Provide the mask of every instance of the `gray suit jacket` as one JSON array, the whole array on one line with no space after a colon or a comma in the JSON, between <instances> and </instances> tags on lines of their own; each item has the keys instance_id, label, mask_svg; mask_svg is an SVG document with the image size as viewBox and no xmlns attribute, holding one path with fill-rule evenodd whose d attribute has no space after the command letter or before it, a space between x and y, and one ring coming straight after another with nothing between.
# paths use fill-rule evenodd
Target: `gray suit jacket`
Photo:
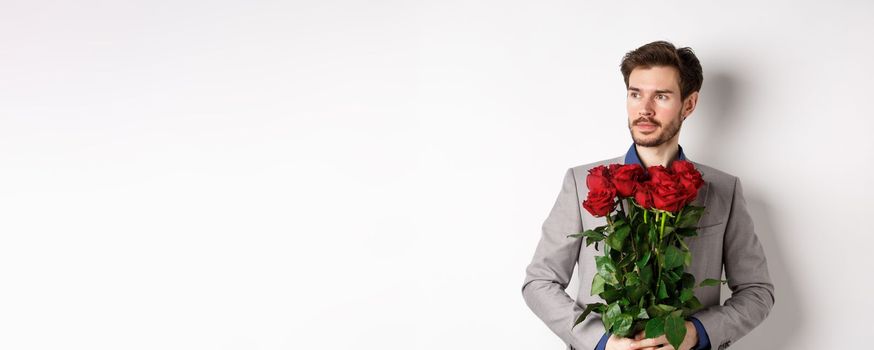
<instances>
[{"instance_id":1,"label":"gray suit jacket","mask_svg":"<svg viewBox=\"0 0 874 350\"><path fill-rule=\"evenodd\" d=\"M774 303L774 287L770 278L763 249L758 239L744 199L741 184L737 177L688 159L700 171L705 182L692 204L706 207L699 224L698 236L685 238L693 256L692 265L686 270L695 276L697 283L707 278L720 279L724 268L732 295L720 306L720 286L699 287L694 292L705 308L692 315L702 322L714 349L723 349L749 332L766 318ZM590 295L592 278L596 273L594 257L604 254L602 245L598 252L593 245L586 247L582 238L573 238L565 236L606 224L606 218L594 218L581 205L588 193L585 180L589 169L595 166L624 162L624 156L614 158L567 169L563 184L552 209L542 226L542 234L531 262L527 267L522 292L526 304L547 326L567 344L567 349L594 349L605 331L600 315L593 312L582 322L572 329L573 323L588 303L604 302L602 298ZM574 301L565 291L571 278L575 263L578 267L579 290Z\"/></svg>"}]
</instances>

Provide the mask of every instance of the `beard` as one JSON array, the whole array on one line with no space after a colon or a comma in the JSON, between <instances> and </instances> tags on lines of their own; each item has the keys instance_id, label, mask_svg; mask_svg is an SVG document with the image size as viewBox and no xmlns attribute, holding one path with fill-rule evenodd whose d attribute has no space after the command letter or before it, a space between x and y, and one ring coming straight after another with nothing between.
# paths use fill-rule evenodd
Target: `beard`
<instances>
[{"instance_id":1,"label":"beard","mask_svg":"<svg viewBox=\"0 0 874 350\"><path fill-rule=\"evenodd\" d=\"M681 128L682 124L681 113L678 113L677 118L673 118L664 126L656 121L656 120L645 117L641 117L634 121L634 123L629 123L628 127L633 140L636 145L644 147L656 147L663 144L677 135ZM657 125L657 127L653 132L647 135L640 136L636 135L633 129L633 125L640 122L645 122Z\"/></svg>"}]
</instances>

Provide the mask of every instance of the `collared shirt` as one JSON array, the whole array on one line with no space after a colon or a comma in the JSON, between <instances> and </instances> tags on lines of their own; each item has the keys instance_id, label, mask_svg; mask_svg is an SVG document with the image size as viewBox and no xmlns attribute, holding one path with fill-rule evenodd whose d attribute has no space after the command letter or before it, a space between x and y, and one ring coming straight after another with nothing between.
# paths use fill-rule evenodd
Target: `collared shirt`
<instances>
[{"instance_id":1,"label":"collared shirt","mask_svg":"<svg viewBox=\"0 0 874 350\"><path fill-rule=\"evenodd\" d=\"M706 331L700 321L696 318L690 316L689 319L693 324L695 326L698 337L698 342L692 350L707 350L711 349L710 341ZM640 160L634 142L626 153L624 164L640 164L646 173L646 168ZM611 334L610 332L606 332L602 337L594 350L606 350L606 344ZM687 160L684 154L682 147L678 144L678 151L677 160Z\"/></svg>"},{"instance_id":2,"label":"collared shirt","mask_svg":"<svg viewBox=\"0 0 874 350\"><path fill-rule=\"evenodd\" d=\"M634 143L632 143L630 147L625 156L624 164L635 164L633 163L640 164L646 171L646 168L640 160ZM678 143L678 153L677 160L687 160L684 154L682 147Z\"/></svg>"}]
</instances>

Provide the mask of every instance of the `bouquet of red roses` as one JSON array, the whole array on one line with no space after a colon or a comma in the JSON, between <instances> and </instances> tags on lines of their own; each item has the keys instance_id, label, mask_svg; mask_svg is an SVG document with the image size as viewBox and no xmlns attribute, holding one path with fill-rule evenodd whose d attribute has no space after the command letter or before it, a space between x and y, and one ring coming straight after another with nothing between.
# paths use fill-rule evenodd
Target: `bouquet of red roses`
<instances>
[{"instance_id":1,"label":"bouquet of red roses","mask_svg":"<svg viewBox=\"0 0 874 350\"><path fill-rule=\"evenodd\" d=\"M685 318L703 307L694 295L695 277L684 269L691 265L692 255L683 238L697 235L697 225L705 207L690 205L704 182L701 175L691 162L676 159L668 168L660 165L648 167L645 172L640 164L598 166L590 169L586 181L589 192L582 206L595 217L606 217L607 225L594 228L567 237L585 237L587 246L604 242L604 255L595 257L597 273L592 280L591 295L599 295L606 303L590 303L572 326L577 326L592 311L600 313L606 329L617 336L628 337L645 329L647 339L665 335L674 348L678 348L686 333ZM707 279L698 286L717 285L724 281Z\"/></svg>"}]
</instances>

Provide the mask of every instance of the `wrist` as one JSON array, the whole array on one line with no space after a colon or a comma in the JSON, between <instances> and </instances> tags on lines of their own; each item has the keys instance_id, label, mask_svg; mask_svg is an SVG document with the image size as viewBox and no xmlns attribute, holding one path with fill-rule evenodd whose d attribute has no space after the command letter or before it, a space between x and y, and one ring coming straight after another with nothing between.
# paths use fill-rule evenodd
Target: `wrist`
<instances>
[{"instance_id":1,"label":"wrist","mask_svg":"<svg viewBox=\"0 0 874 350\"><path fill-rule=\"evenodd\" d=\"M691 345L690 349L697 349L697 347L699 340L697 330L693 322L689 321L686 321L685 324L687 330L688 340L690 341L690 345Z\"/></svg>"}]
</instances>

